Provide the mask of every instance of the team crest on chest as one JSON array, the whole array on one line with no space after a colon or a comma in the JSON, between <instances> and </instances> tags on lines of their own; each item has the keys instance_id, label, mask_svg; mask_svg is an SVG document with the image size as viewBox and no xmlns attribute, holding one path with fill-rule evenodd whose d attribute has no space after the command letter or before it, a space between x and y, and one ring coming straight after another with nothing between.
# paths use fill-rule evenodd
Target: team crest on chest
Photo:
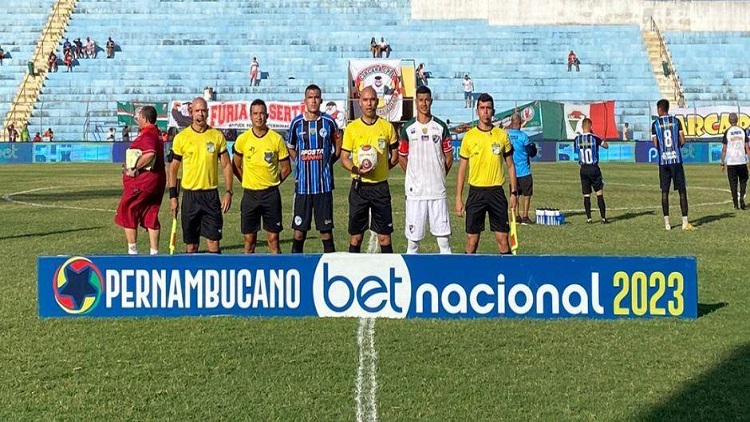
<instances>
[{"instance_id":1,"label":"team crest on chest","mask_svg":"<svg viewBox=\"0 0 750 422\"><path fill-rule=\"evenodd\" d=\"M440 142L440 136L438 135L433 135L432 138L433 143L434 143L438 144L436 143Z\"/></svg>"},{"instance_id":2,"label":"team crest on chest","mask_svg":"<svg viewBox=\"0 0 750 422\"><path fill-rule=\"evenodd\" d=\"M273 159L273 152L269 151L268 151L264 153L264 159L268 164L272 163Z\"/></svg>"},{"instance_id":3,"label":"team crest on chest","mask_svg":"<svg viewBox=\"0 0 750 422\"><path fill-rule=\"evenodd\" d=\"M206 145L206 151L209 153L214 153L215 151L215 144L211 142L208 142Z\"/></svg>"},{"instance_id":4,"label":"team crest on chest","mask_svg":"<svg viewBox=\"0 0 750 422\"><path fill-rule=\"evenodd\" d=\"M492 154L497 155L499 155L501 151L500 150L500 145L496 143L493 143L491 146Z\"/></svg>"},{"instance_id":5,"label":"team crest on chest","mask_svg":"<svg viewBox=\"0 0 750 422\"><path fill-rule=\"evenodd\" d=\"M328 133L326 129L325 128L321 128L319 132L320 136L324 138L326 137Z\"/></svg>"},{"instance_id":6,"label":"team crest on chest","mask_svg":"<svg viewBox=\"0 0 750 422\"><path fill-rule=\"evenodd\" d=\"M387 146L387 142L385 138L379 138L378 141L378 146L380 150L385 150Z\"/></svg>"}]
</instances>

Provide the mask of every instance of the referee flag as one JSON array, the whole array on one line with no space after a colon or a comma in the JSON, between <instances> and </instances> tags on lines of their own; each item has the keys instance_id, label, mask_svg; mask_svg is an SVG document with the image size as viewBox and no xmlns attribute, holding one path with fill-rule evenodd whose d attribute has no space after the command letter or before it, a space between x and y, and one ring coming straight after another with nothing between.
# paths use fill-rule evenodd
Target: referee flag
<instances>
[{"instance_id":1,"label":"referee flag","mask_svg":"<svg viewBox=\"0 0 750 422\"><path fill-rule=\"evenodd\" d=\"M515 211L511 209L511 220L510 225L509 242L512 255L516 255L519 244L518 243L518 237L516 220Z\"/></svg>"}]
</instances>

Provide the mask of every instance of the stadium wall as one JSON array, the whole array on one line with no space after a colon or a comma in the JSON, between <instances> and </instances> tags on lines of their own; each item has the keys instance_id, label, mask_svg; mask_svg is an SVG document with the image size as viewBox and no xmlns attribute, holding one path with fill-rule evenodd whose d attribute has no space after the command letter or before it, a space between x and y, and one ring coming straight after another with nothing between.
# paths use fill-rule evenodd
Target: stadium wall
<instances>
[{"instance_id":1,"label":"stadium wall","mask_svg":"<svg viewBox=\"0 0 750 422\"><path fill-rule=\"evenodd\" d=\"M656 1L640 0L622 0L606 2L591 0L562 0L538 2L531 2L523 0L508 0L501 2L485 0L412 0L412 18L424 20L479 19L487 20L491 25L506 26L551 25L616 25L623 24L648 26L652 15L661 31L750 31L750 1L711 1L689 0Z\"/></svg>"},{"instance_id":2,"label":"stadium wall","mask_svg":"<svg viewBox=\"0 0 750 422\"><path fill-rule=\"evenodd\" d=\"M130 144L122 142L53 142L51 143L0 143L0 164L61 163L123 163L125 159L125 151ZM659 159L656 150L650 142L609 142L609 149L600 151L600 162L656 163ZM576 162L578 158L572 141L539 141L538 146L538 155L532 160L536 162ZM686 163L720 163L722 142L690 141L683 149L683 157ZM454 141L454 157L457 161L460 141ZM169 150L171 143L166 143L165 151ZM232 150L230 142L228 150Z\"/></svg>"}]
</instances>

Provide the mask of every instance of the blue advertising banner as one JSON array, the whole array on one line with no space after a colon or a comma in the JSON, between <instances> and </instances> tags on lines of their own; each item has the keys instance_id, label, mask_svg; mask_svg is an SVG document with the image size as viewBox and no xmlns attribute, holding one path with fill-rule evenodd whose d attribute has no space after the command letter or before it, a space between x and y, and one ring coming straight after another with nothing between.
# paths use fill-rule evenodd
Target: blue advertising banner
<instances>
[{"instance_id":1,"label":"blue advertising banner","mask_svg":"<svg viewBox=\"0 0 750 422\"><path fill-rule=\"evenodd\" d=\"M697 318L697 267L695 257L509 256L477 255L396 255L334 253L322 255L222 255L38 257L38 300L40 317L163 317L228 315L252 317L286 316L421 318L582 318L606 319L629 318Z\"/></svg>"},{"instance_id":2,"label":"blue advertising banner","mask_svg":"<svg viewBox=\"0 0 750 422\"><path fill-rule=\"evenodd\" d=\"M716 163L720 162L721 158L722 143L718 142L687 142L682 148L683 159L685 163ZM658 163L658 152L651 142L637 142L635 154L636 162L643 163Z\"/></svg>"},{"instance_id":3,"label":"blue advertising banner","mask_svg":"<svg viewBox=\"0 0 750 422\"><path fill-rule=\"evenodd\" d=\"M0 164L11 163L31 163L31 150L32 152L31 144L27 143L0 143Z\"/></svg>"}]
</instances>

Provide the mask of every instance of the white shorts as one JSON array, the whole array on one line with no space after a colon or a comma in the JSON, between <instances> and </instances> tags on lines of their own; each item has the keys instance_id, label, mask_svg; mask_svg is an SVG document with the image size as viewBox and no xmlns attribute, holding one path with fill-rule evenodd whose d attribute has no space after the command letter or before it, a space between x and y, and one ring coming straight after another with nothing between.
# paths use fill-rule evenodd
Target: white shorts
<instances>
[{"instance_id":1,"label":"white shorts","mask_svg":"<svg viewBox=\"0 0 750 422\"><path fill-rule=\"evenodd\" d=\"M424 238L425 232L425 223L429 217L430 232L433 236L450 236L451 230L447 198L430 200L419 200L406 198L406 216L405 235L408 240L415 241L420 241Z\"/></svg>"}]
</instances>

